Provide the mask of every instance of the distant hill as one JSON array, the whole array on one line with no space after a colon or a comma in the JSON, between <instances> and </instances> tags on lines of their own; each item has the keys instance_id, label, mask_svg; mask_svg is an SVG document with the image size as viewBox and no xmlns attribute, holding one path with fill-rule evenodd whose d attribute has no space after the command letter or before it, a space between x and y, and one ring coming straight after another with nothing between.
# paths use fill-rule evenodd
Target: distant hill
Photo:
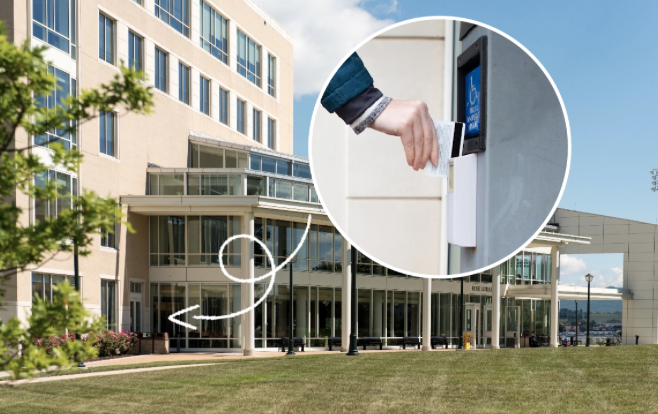
<instances>
[{"instance_id":1,"label":"distant hill","mask_svg":"<svg viewBox=\"0 0 658 414\"><path fill-rule=\"evenodd\" d=\"M609 313L618 312L622 311L622 300L592 300L590 303L590 308L591 312ZM575 300L560 300L560 309L566 309L575 310ZM578 308L586 311L587 304L587 300L578 300Z\"/></svg>"}]
</instances>

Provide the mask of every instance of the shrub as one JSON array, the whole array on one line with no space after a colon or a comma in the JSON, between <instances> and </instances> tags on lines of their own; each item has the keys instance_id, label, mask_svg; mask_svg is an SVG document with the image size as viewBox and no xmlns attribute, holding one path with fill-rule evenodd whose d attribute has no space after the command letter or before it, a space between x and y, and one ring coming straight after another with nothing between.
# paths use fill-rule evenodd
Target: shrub
<instances>
[{"instance_id":1,"label":"shrub","mask_svg":"<svg viewBox=\"0 0 658 414\"><path fill-rule=\"evenodd\" d=\"M139 340L136 334L128 331L115 332L110 330L96 335L96 341L94 345L99 349L98 356L100 357L118 355L128 353L137 345Z\"/></svg>"},{"instance_id":2,"label":"shrub","mask_svg":"<svg viewBox=\"0 0 658 414\"><path fill-rule=\"evenodd\" d=\"M69 342L75 340L75 334L67 334L65 335L57 336L46 338L38 338L34 340L33 344L41 348L45 348L47 355L51 357L55 357L54 348L61 346L65 346Z\"/></svg>"}]
</instances>

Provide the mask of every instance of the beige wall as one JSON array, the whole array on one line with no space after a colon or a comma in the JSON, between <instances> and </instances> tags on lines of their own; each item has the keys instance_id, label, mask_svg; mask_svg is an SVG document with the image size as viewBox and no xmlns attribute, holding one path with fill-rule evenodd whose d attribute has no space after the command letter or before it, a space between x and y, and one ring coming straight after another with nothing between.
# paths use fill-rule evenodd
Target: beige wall
<instances>
[{"instance_id":1,"label":"beige wall","mask_svg":"<svg viewBox=\"0 0 658 414\"><path fill-rule=\"evenodd\" d=\"M358 136L337 117L320 107L316 113L311 146L314 178L323 203L337 226L360 250L384 265L401 271L435 275L441 273L440 253L441 239L442 179L427 177L424 171L415 172L407 165L400 139L368 129ZM440 20L430 20L407 24L391 30L369 41L357 51L374 79L374 84L386 95L398 100L419 100L425 102L433 119L445 120L444 111L451 92L445 88L444 68L451 63L446 58L445 34L453 27Z\"/></svg>"},{"instance_id":2,"label":"beige wall","mask_svg":"<svg viewBox=\"0 0 658 414\"><path fill-rule=\"evenodd\" d=\"M277 121L277 150L291 155L293 148L293 48L291 37L259 7L249 0L218 1L206 0L230 22L229 67L199 47L198 29L199 4L197 0L191 0L191 34L189 40L153 15L153 0L144 0L144 8L131 1L103 0L79 0L78 58L75 62L65 54L52 48L46 55L57 66L68 71L78 82L79 89L89 89L109 81L120 72L118 68L98 58L98 10L115 20L115 48L117 66L120 59L127 60L127 41L129 29L144 37L144 71L150 75L149 84L153 85L153 49L155 44L170 54L170 86L177 83L177 60L181 61L192 68L190 87L190 106L179 102L177 88L165 93L153 88L155 105L152 115L146 116L118 112L118 150L115 158L99 154L99 120L93 120L81 125L77 148L85 155L78 176L80 189L112 197L145 194L147 162L166 167L187 167L188 138L190 130L227 141L259 147L264 146L251 140L250 128L246 137L235 130L235 100L238 96L248 103L248 119L254 106L263 112L263 124L269 116ZM92 255L80 259L80 270L83 277L83 293L87 307L100 313L100 278L116 278L123 294L119 306L128 307L130 277L148 281L148 216L130 214L129 219L136 233L127 235L121 246L125 252L100 247L100 235L95 235L91 247ZM237 27L262 46L262 87L258 87L236 72L236 31ZM31 0L14 0L0 4L0 19L9 23L10 36L17 42L30 37L31 13ZM30 270L19 273L7 286L6 304L10 313L18 313L21 306L28 307L31 300L31 274ZM211 117L199 112L199 73L212 80ZM217 91L219 86L230 91L231 114L232 122L228 127L218 121ZM72 254L59 254L40 267L54 273L73 274ZM267 52L276 56L278 65L276 98L267 94ZM31 221L30 200L20 193L16 201L25 210L20 222L27 224ZM16 137L16 146L27 147L31 139L20 130ZM149 309L147 289L143 289L145 312ZM117 316L125 313L125 309L118 308ZM44 155L48 150L36 149ZM265 139L266 128L264 124L262 130Z\"/></svg>"}]
</instances>

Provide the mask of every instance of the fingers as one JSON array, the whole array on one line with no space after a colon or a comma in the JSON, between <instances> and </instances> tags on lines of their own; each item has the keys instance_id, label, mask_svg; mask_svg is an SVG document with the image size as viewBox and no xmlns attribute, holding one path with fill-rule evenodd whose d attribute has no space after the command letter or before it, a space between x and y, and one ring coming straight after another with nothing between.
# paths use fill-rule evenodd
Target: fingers
<instances>
[{"instance_id":1,"label":"fingers","mask_svg":"<svg viewBox=\"0 0 658 414\"><path fill-rule=\"evenodd\" d=\"M414 164L414 140L412 131L409 128L402 134L401 139L405 154L407 163L412 168Z\"/></svg>"},{"instance_id":2,"label":"fingers","mask_svg":"<svg viewBox=\"0 0 658 414\"><path fill-rule=\"evenodd\" d=\"M423 128L420 116L414 117L412 126L414 145L413 143L414 152L413 169L417 171L421 166L423 161L423 157L424 137Z\"/></svg>"},{"instance_id":3,"label":"fingers","mask_svg":"<svg viewBox=\"0 0 658 414\"><path fill-rule=\"evenodd\" d=\"M431 121L426 104L422 103L419 103L420 118L422 129L423 150L420 168L424 169L430 159L435 166L436 164L432 158L433 152L437 146L435 130Z\"/></svg>"}]
</instances>

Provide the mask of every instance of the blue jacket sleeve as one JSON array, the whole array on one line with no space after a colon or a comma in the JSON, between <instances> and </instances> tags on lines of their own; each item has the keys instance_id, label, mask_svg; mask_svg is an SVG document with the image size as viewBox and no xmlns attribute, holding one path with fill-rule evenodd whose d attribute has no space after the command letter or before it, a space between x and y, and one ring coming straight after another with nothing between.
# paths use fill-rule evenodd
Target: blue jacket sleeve
<instances>
[{"instance_id":1,"label":"blue jacket sleeve","mask_svg":"<svg viewBox=\"0 0 658 414\"><path fill-rule=\"evenodd\" d=\"M321 99L321 104L328 112L333 113L354 98L361 94L369 88L373 86L374 81L361 60L357 53L353 53L343 64L335 74L329 83Z\"/></svg>"}]
</instances>

